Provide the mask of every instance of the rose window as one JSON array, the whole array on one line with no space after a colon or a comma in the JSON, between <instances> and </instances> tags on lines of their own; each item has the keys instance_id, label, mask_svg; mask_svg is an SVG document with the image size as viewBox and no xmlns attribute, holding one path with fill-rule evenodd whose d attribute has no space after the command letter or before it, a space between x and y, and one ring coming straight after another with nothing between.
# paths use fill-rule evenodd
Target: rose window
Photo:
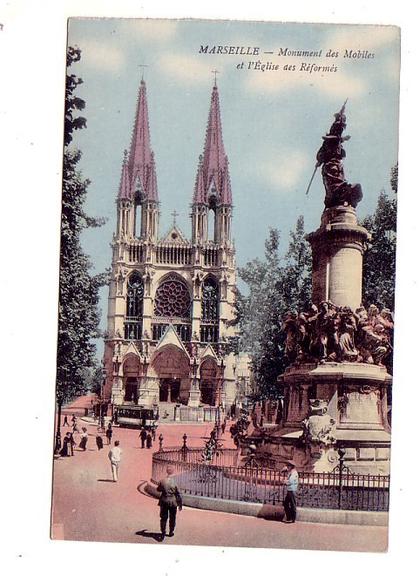
<instances>
[{"instance_id":1,"label":"rose window","mask_svg":"<svg viewBox=\"0 0 420 576\"><path fill-rule=\"evenodd\" d=\"M185 318L190 316L190 312L191 300L188 288L183 282L175 278L170 278L165 281L158 287L156 292L154 309L155 315L163 317L172 317Z\"/></svg>"}]
</instances>

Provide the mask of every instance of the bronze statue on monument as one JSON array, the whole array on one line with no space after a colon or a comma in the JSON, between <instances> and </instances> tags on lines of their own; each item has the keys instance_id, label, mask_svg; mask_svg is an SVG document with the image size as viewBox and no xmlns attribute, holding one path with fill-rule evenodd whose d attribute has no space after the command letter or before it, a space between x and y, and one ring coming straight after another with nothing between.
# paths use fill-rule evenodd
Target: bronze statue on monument
<instances>
[{"instance_id":1,"label":"bronze statue on monument","mask_svg":"<svg viewBox=\"0 0 420 576\"><path fill-rule=\"evenodd\" d=\"M349 184L345 178L342 160L347 156L342 144L346 141L350 139L350 135L342 136L346 126L346 117L344 113L347 100L346 100L339 112L334 114L335 119L328 134L322 137L323 141L321 148L317 152L315 169L308 187L306 194L308 194L313 178L318 168L322 166L321 171L326 193L324 202L326 208L332 208L338 206L352 206L354 209L363 197L362 189L360 184Z\"/></svg>"}]
</instances>

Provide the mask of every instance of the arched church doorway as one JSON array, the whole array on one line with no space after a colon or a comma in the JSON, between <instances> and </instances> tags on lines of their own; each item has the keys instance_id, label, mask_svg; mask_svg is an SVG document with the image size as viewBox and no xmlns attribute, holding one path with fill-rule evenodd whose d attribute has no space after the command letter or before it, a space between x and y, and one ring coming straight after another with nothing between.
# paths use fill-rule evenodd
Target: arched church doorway
<instances>
[{"instance_id":1,"label":"arched church doorway","mask_svg":"<svg viewBox=\"0 0 420 576\"><path fill-rule=\"evenodd\" d=\"M124 402L129 402L138 403L138 392L140 372L140 361L138 357L131 354L127 358L124 362L123 367L123 382L124 398Z\"/></svg>"},{"instance_id":2,"label":"arched church doorway","mask_svg":"<svg viewBox=\"0 0 420 576\"><path fill-rule=\"evenodd\" d=\"M203 361L200 370L200 382L201 402L206 405L215 406L217 398L217 384L218 386L217 378L218 370L216 361L210 358Z\"/></svg>"},{"instance_id":3,"label":"arched church doorway","mask_svg":"<svg viewBox=\"0 0 420 576\"><path fill-rule=\"evenodd\" d=\"M190 366L189 359L184 351L172 345L169 345L162 348L152 362L152 367L156 374L159 384L159 402L181 403L188 404L191 378L190 377Z\"/></svg>"},{"instance_id":4,"label":"arched church doorway","mask_svg":"<svg viewBox=\"0 0 420 576\"><path fill-rule=\"evenodd\" d=\"M159 402L179 402L180 400L179 396L180 390L180 381L176 378L164 378L160 379L159 392Z\"/></svg>"}]
</instances>

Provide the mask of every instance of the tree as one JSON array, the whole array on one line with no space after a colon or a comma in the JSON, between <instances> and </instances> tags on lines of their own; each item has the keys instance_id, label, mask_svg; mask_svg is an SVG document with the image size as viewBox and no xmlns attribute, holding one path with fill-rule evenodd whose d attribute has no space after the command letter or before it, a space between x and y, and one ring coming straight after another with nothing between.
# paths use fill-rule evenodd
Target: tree
<instances>
[{"instance_id":1,"label":"tree","mask_svg":"<svg viewBox=\"0 0 420 576\"><path fill-rule=\"evenodd\" d=\"M284 349L285 336L282 327L282 319L287 311L301 309L310 300L311 282L311 259L310 250L305 237L303 216L297 222L295 230L290 233L290 241L287 253L283 259L279 256L279 245L280 235L278 230L270 229L268 238L265 245L265 260L255 259L239 270L239 274L249 287L249 292L247 296L240 295L237 304L237 322L240 332L239 349L248 353L251 358L253 371L260 398L277 398L280 392L277 381L278 376L283 372L287 365Z\"/></svg>"},{"instance_id":2,"label":"tree","mask_svg":"<svg viewBox=\"0 0 420 576\"><path fill-rule=\"evenodd\" d=\"M379 196L376 210L374 214L365 218L361 223L371 234L371 241L364 256L363 273L363 295L365 304L374 304L394 310L395 283L396 247L396 228L397 204L396 197L390 197L383 189ZM398 183L398 164L392 168L390 182L392 191L396 194Z\"/></svg>"},{"instance_id":3,"label":"tree","mask_svg":"<svg viewBox=\"0 0 420 576\"><path fill-rule=\"evenodd\" d=\"M83 178L77 167L82 153L76 149L70 149L69 145L72 141L74 130L80 129L86 126L86 119L75 114L86 107L84 101L75 95L75 90L83 81L72 74L68 74L66 78L63 173L61 232L58 326L57 375L56 395L59 405L86 390L85 374L87 369L96 367L94 338L99 337L99 288L106 283L106 274L91 275L90 271L92 267L89 257L84 252L81 245L80 237L83 229L102 225L104 219L93 219L84 212L84 207L89 181ZM78 48L69 47L67 53L67 63L68 67L80 60L81 52Z\"/></svg>"}]
</instances>

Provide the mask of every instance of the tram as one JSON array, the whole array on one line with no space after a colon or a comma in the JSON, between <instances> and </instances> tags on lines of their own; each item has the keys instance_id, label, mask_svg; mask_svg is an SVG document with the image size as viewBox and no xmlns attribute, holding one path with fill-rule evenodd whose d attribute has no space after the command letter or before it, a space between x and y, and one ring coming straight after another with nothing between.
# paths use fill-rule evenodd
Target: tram
<instances>
[{"instance_id":1,"label":"tram","mask_svg":"<svg viewBox=\"0 0 420 576\"><path fill-rule=\"evenodd\" d=\"M159 418L159 414L158 407L149 408L145 408L142 406L126 406L114 406L114 423L122 427L134 427L138 428L141 426L149 429L157 425L157 421Z\"/></svg>"}]
</instances>

